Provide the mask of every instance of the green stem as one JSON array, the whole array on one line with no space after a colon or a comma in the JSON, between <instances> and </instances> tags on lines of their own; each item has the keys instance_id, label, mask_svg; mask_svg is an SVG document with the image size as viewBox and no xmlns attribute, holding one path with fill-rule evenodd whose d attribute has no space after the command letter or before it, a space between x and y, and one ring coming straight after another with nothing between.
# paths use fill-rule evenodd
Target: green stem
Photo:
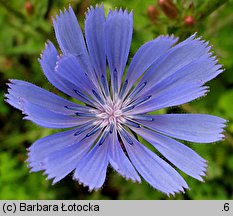
<instances>
[{"instance_id":1,"label":"green stem","mask_svg":"<svg viewBox=\"0 0 233 216\"><path fill-rule=\"evenodd\" d=\"M53 0L48 0L46 12L45 12L44 17L46 20L49 16L49 14L53 4Z\"/></svg>"},{"instance_id":2,"label":"green stem","mask_svg":"<svg viewBox=\"0 0 233 216\"><path fill-rule=\"evenodd\" d=\"M199 20L199 21L207 17L213 12L221 6L228 2L228 0L210 0L205 3L204 3L202 7L201 6L198 12L198 15L197 20Z\"/></svg>"}]
</instances>

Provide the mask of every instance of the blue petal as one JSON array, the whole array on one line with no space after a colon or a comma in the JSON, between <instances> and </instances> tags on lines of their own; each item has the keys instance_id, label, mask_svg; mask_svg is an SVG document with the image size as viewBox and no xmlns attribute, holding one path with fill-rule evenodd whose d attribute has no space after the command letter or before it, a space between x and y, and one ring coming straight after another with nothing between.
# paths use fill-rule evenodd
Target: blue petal
<instances>
[{"instance_id":1,"label":"blue petal","mask_svg":"<svg viewBox=\"0 0 233 216\"><path fill-rule=\"evenodd\" d=\"M96 190L100 188L103 184L105 180L106 174L107 169L109 161L108 159L109 145L112 143L108 143L106 138L103 144L99 145L97 141L97 143L79 162L76 167L74 175L74 179L78 180L81 183L85 186L88 186L90 191L94 189Z\"/></svg>"},{"instance_id":2,"label":"blue petal","mask_svg":"<svg viewBox=\"0 0 233 216\"><path fill-rule=\"evenodd\" d=\"M109 161L113 168L120 174L127 179L131 179L133 181L141 182L140 178L129 160L123 151L121 146L117 137L117 136L115 129L111 135L109 135L109 144L110 142L109 151Z\"/></svg>"},{"instance_id":3,"label":"blue petal","mask_svg":"<svg viewBox=\"0 0 233 216\"><path fill-rule=\"evenodd\" d=\"M86 47L82 32L76 17L70 5L68 12L65 8L64 13L61 11L59 17L57 14L56 19L53 19L54 28L57 40L61 49L64 54L72 54L76 56L79 63L82 69L86 71L89 76L93 79L93 71L90 62L88 53Z\"/></svg>"},{"instance_id":4,"label":"blue petal","mask_svg":"<svg viewBox=\"0 0 233 216\"><path fill-rule=\"evenodd\" d=\"M165 36L161 36L151 41L146 43L140 47L134 56L131 62L127 72L125 80L128 80L128 84L127 89L125 92L125 95L135 83L140 76L152 65L152 63L165 53L176 41L177 43L177 38Z\"/></svg>"},{"instance_id":5,"label":"blue petal","mask_svg":"<svg viewBox=\"0 0 233 216\"><path fill-rule=\"evenodd\" d=\"M138 88L142 83L146 82L147 84L143 91L136 95L139 97L154 91L163 83L166 87L176 82L180 84L187 82L198 83L202 85L222 72L220 65L217 65L217 61L213 58L209 52L210 48L204 42L197 39L194 40L194 35L186 40L170 49L168 52L155 61L143 77L136 88ZM165 84L169 82L169 84Z\"/></svg>"},{"instance_id":6,"label":"blue petal","mask_svg":"<svg viewBox=\"0 0 233 216\"><path fill-rule=\"evenodd\" d=\"M120 83L121 84L122 77L128 57L131 43L133 28L133 14L132 12L128 14L127 10L123 11L122 10L121 8L119 11L115 10L114 12L110 11L106 20L105 30L106 36L106 48L107 58L110 70L111 75L111 79L113 82L114 78L114 71L116 71L118 76L117 79L118 86L117 86L119 91L120 87Z\"/></svg>"},{"instance_id":7,"label":"blue petal","mask_svg":"<svg viewBox=\"0 0 233 216\"><path fill-rule=\"evenodd\" d=\"M90 149L97 137L98 136L94 136L90 138L92 139L83 140L78 143L76 143L73 145L61 150L52 153L44 160L45 174L47 174L49 179L54 178L53 183L55 183L59 181L75 169L80 160L85 156Z\"/></svg>"},{"instance_id":8,"label":"blue petal","mask_svg":"<svg viewBox=\"0 0 233 216\"><path fill-rule=\"evenodd\" d=\"M65 128L70 127L77 126L86 122L90 120L90 118L85 118L79 119L73 115L77 112L74 109L85 109L85 107L72 103L64 99L59 97L54 94L32 84L24 81L16 80L11 80L9 87L6 101L16 108L21 110L26 116L25 119L30 120L39 125L44 127L55 128ZM73 109L68 109L65 107L72 107Z\"/></svg>"},{"instance_id":9,"label":"blue petal","mask_svg":"<svg viewBox=\"0 0 233 216\"><path fill-rule=\"evenodd\" d=\"M5 97L5 101L11 105L12 106L16 108L17 109L22 110L22 107L20 99L16 97L12 94L10 93L8 93L4 95Z\"/></svg>"},{"instance_id":10,"label":"blue petal","mask_svg":"<svg viewBox=\"0 0 233 216\"><path fill-rule=\"evenodd\" d=\"M149 142L165 157L172 163L185 173L201 181L202 181L202 178L200 177L205 175L206 167L206 163L204 159L202 158L195 152L191 149L181 143L170 138L159 134L155 132L142 128L138 129L134 128L132 128L136 133Z\"/></svg>"},{"instance_id":11,"label":"blue petal","mask_svg":"<svg viewBox=\"0 0 233 216\"><path fill-rule=\"evenodd\" d=\"M10 80L11 83L8 84L9 88L8 91L10 95L6 95L9 99L11 94L16 100L11 104L15 107L22 110L20 107L20 103L23 101L27 101L31 103L39 105L47 109L58 113L71 115L70 114L75 114L75 111L69 110L64 107L67 106L79 108L84 108L84 107L71 102L60 97L56 95L37 86L27 82L19 80Z\"/></svg>"},{"instance_id":12,"label":"blue petal","mask_svg":"<svg viewBox=\"0 0 233 216\"><path fill-rule=\"evenodd\" d=\"M53 183L57 182L63 178L73 170L74 170L78 162L88 151L98 136L100 134L98 133L92 136L84 139L85 136L89 131L78 136L74 136L74 133L78 130L76 129L62 132L45 137L37 141L30 147L29 152L29 160L28 158L29 166L32 168L31 171L45 170L45 174L47 174L49 179L54 177Z\"/></svg>"},{"instance_id":13,"label":"blue petal","mask_svg":"<svg viewBox=\"0 0 233 216\"><path fill-rule=\"evenodd\" d=\"M20 101L21 105L21 109L22 111L26 116L23 118L29 120L43 127L52 128L67 128L80 125L87 122L88 120L89 119L90 122L91 118L83 118L80 119L74 116L70 116L61 114L48 110L43 107L39 105L33 104L29 102L25 101Z\"/></svg>"},{"instance_id":14,"label":"blue petal","mask_svg":"<svg viewBox=\"0 0 233 216\"><path fill-rule=\"evenodd\" d=\"M45 171L44 174L48 175L47 177L48 179L52 179L54 178L53 182L54 184L61 180L63 178L74 170L77 163L81 158L84 154L80 154L79 149L80 151L79 144L79 143L72 145L67 147L67 148L51 153L43 162ZM90 149L90 143L84 147L89 147Z\"/></svg>"},{"instance_id":15,"label":"blue petal","mask_svg":"<svg viewBox=\"0 0 233 216\"><path fill-rule=\"evenodd\" d=\"M155 188L167 194L174 194L181 191L183 192L185 190L182 188L188 188L186 183L176 170L163 160L154 153L145 147L140 143L132 136L128 134L133 141L133 144L130 146L124 138L125 137L121 137L130 159L135 167L144 179L151 185Z\"/></svg>"},{"instance_id":16,"label":"blue petal","mask_svg":"<svg viewBox=\"0 0 233 216\"><path fill-rule=\"evenodd\" d=\"M164 134L176 138L193 142L208 143L217 141L221 140L224 136L222 133L223 131L225 120L221 118L209 115L201 114L166 114L162 115L150 115L153 119L153 121L136 120L141 124L147 127Z\"/></svg>"},{"instance_id":17,"label":"blue petal","mask_svg":"<svg viewBox=\"0 0 233 216\"><path fill-rule=\"evenodd\" d=\"M105 40L104 27L105 23L104 10L103 4L102 6L96 6L95 10L91 5L91 7L86 15L85 26L85 33L87 45L91 61L96 73L97 76L100 80L100 78L102 74L106 75L106 55Z\"/></svg>"},{"instance_id":18,"label":"blue petal","mask_svg":"<svg viewBox=\"0 0 233 216\"><path fill-rule=\"evenodd\" d=\"M70 96L79 100L81 99L73 90L76 86L70 82L64 79L55 72L56 62L57 64L58 58L58 53L56 49L53 44L49 41L46 45L45 49L42 54L40 59L39 60L40 63L44 73L47 78L51 84L64 93Z\"/></svg>"},{"instance_id":19,"label":"blue petal","mask_svg":"<svg viewBox=\"0 0 233 216\"><path fill-rule=\"evenodd\" d=\"M148 90L144 89L144 92L141 92L141 98L145 96L144 95L152 94L156 94L158 92L163 89L170 88L173 86L180 86L186 83L188 83L191 85L199 85L200 87L208 81L216 76L220 73L222 72L221 67L220 65L215 65L216 62L213 59L206 56L204 56L196 60L176 71L172 74L163 79L159 82L155 81L155 82L152 87ZM140 93L139 93L137 97L139 97Z\"/></svg>"},{"instance_id":20,"label":"blue petal","mask_svg":"<svg viewBox=\"0 0 233 216\"><path fill-rule=\"evenodd\" d=\"M186 103L206 94L206 88L202 85L222 72L221 65L218 65L215 59L209 52L209 48L206 43L197 39L194 40L194 35L185 41L177 45L168 52L168 53L161 57L155 62L144 76L135 89L134 92L139 92L130 101L142 99L149 95L151 100L147 100L144 104L141 104L130 112L133 113L144 113L163 108L183 104L181 103ZM146 84L142 91L138 91L145 82Z\"/></svg>"},{"instance_id":21,"label":"blue petal","mask_svg":"<svg viewBox=\"0 0 233 216\"><path fill-rule=\"evenodd\" d=\"M68 54L59 59L59 60L56 67L56 71L63 79L67 80L71 83L76 86L75 89L81 90L79 91L85 90L87 93L92 94L92 89L95 89L95 87L91 80L88 77L84 71L80 66L78 62L76 57L72 55Z\"/></svg>"},{"instance_id":22,"label":"blue petal","mask_svg":"<svg viewBox=\"0 0 233 216\"><path fill-rule=\"evenodd\" d=\"M79 65L77 59L72 55L66 55L61 58L58 63L56 68L56 72L62 77L72 83L76 86L75 89L73 89L76 93L85 91L87 93L93 97L91 98L87 97L86 93L85 95L84 93L85 97L81 98L80 100L89 104L96 107L97 105L95 101L100 104L104 104L105 102L104 98L100 89L101 88L96 88L96 86L89 78Z\"/></svg>"},{"instance_id":23,"label":"blue petal","mask_svg":"<svg viewBox=\"0 0 233 216\"><path fill-rule=\"evenodd\" d=\"M168 107L180 105L184 103L186 103L193 100L205 95L207 92L207 87L200 87L200 84L195 84L185 83L181 85L176 85L176 84L169 86L168 87L164 89L163 86L163 82L153 95L149 95L151 96L149 100L148 100L143 104L141 104L129 111L129 114L140 114Z\"/></svg>"},{"instance_id":24,"label":"blue petal","mask_svg":"<svg viewBox=\"0 0 233 216\"><path fill-rule=\"evenodd\" d=\"M56 133L42 138L33 143L33 144L29 149L28 158L27 162L29 162L29 166L33 169L32 170L30 170L35 172L44 169L44 163L43 165L44 158L45 158L51 153L67 147L68 146L72 145L77 142L81 141L81 135L79 136L74 136L74 135L77 131L77 129L73 129L67 131Z\"/></svg>"}]
</instances>

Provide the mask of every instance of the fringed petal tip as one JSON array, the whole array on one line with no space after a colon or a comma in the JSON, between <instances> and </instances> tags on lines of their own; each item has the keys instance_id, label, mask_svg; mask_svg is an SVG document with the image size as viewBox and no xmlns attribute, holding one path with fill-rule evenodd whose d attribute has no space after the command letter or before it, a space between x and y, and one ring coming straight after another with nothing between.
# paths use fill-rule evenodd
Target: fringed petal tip
<instances>
[{"instance_id":1,"label":"fringed petal tip","mask_svg":"<svg viewBox=\"0 0 233 216\"><path fill-rule=\"evenodd\" d=\"M52 17L52 20L54 27L56 26L58 22L63 21L61 20L65 18L63 17L69 13L69 12L73 11L72 7L69 7L68 10L68 12L66 8L62 9L64 10L59 10L59 14L55 14L57 15L54 17Z\"/></svg>"},{"instance_id":2,"label":"fringed petal tip","mask_svg":"<svg viewBox=\"0 0 233 216\"><path fill-rule=\"evenodd\" d=\"M204 182L204 179L202 179L206 176L207 170L207 161L203 159L202 167L201 168L198 174L199 175L191 176L201 182Z\"/></svg>"},{"instance_id":3,"label":"fringed petal tip","mask_svg":"<svg viewBox=\"0 0 233 216\"><path fill-rule=\"evenodd\" d=\"M25 112L21 112L27 116L22 117L24 118L21 119L30 121L34 122L32 118L31 119L29 115L28 117Z\"/></svg>"},{"instance_id":4,"label":"fringed petal tip","mask_svg":"<svg viewBox=\"0 0 233 216\"><path fill-rule=\"evenodd\" d=\"M74 13L73 9L69 3L69 5L67 9L65 6L63 10L59 10L59 14L55 14L57 15L54 17L52 17L52 19L54 27L59 23L57 22L61 22L63 18L64 19L66 18L63 16L68 16L70 15L74 17L76 17L75 13Z\"/></svg>"},{"instance_id":5,"label":"fringed petal tip","mask_svg":"<svg viewBox=\"0 0 233 216\"><path fill-rule=\"evenodd\" d=\"M100 3L100 4L97 3L93 8L92 4L90 7L88 7L86 12L85 13L86 17L87 15L88 14L94 13L95 10L102 9L103 11L104 7L104 3Z\"/></svg>"},{"instance_id":6,"label":"fringed petal tip","mask_svg":"<svg viewBox=\"0 0 233 216\"><path fill-rule=\"evenodd\" d=\"M212 45L209 44L209 41L206 41L206 40L201 37L203 36L196 37L197 33L195 33L186 40L192 40L196 42L199 42L202 47L206 50L206 53L208 53L209 59L213 61L215 65L221 67L218 69L221 69L221 72L218 73L218 74L222 72L224 71L222 67L222 65L218 64L218 60L219 61L215 55L214 51L212 49Z\"/></svg>"},{"instance_id":7,"label":"fringed petal tip","mask_svg":"<svg viewBox=\"0 0 233 216\"><path fill-rule=\"evenodd\" d=\"M222 132L221 132L216 140L216 142L225 140L225 136L224 131L223 129Z\"/></svg>"},{"instance_id":8,"label":"fringed petal tip","mask_svg":"<svg viewBox=\"0 0 233 216\"><path fill-rule=\"evenodd\" d=\"M179 39L179 37L177 37L173 34L169 35L161 35L154 39L163 39L172 40L174 45L176 43L177 43Z\"/></svg>"},{"instance_id":9,"label":"fringed petal tip","mask_svg":"<svg viewBox=\"0 0 233 216\"><path fill-rule=\"evenodd\" d=\"M176 189L176 190L166 192L162 191L161 192L165 193L168 197L172 197L171 196L175 197L177 194L182 193L184 194L186 191L187 190L191 189L188 187L188 185L184 186L180 186L182 187Z\"/></svg>"},{"instance_id":10,"label":"fringed petal tip","mask_svg":"<svg viewBox=\"0 0 233 216\"><path fill-rule=\"evenodd\" d=\"M110 8L108 15L109 17L113 17L118 16L118 15L127 17L127 16L132 18L133 14L133 10L129 10L131 11L129 13L127 8L123 10L122 8L115 8L113 12Z\"/></svg>"},{"instance_id":11,"label":"fringed petal tip","mask_svg":"<svg viewBox=\"0 0 233 216\"><path fill-rule=\"evenodd\" d=\"M10 96L14 96L14 92L15 92L14 86L17 84L17 80L13 79L9 79L8 81L10 82L7 83L8 89L8 93L4 95L9 98Z\"/></svg>"},{"instance_id":12,"label":"fringed petal tip","mask_svg":"<svg viewBox=\"0 0 233 216\"><path fill-rule=\"evenodd\" d=\"M63 178L59 177L50 177L52 178L47 177L47 180L52 180L52 185L54 185L60 182Z\"/></svg>"},{"instance_id":13,"label":"fringed petal tip","mask_svg":"<svg viewBox=\"0 0 233 216\"><path fill-rule=\"evenodd\" d=\"M208 172L206 171L202 173L201 173L199 177L199 178L196 179L199 180L199 181L204 183L204 179L202 179L206 176L206 172Z\"/></svg>"},{"instance_id":14,"label":"fringed petal tip","mask_svg":"<svg viewBox=\"0 0 233 216\"><path fill-rule=\"evenodd\" d=\"M7 84L8 87L10 88L15 87L13 85L19 84L19 86L22 82L26 82L24 81L23 81L15 79L11 79L7 80L9 81Z\"/></svg>"},{"instance_id":15,"label":"fringed petal tip","mask_svg":"<svg viewBox=\"0 0 233 216\"><path fill-rule=\"evenodd\" d=\"M5 84L9 87L11 86L8 86L14 82L14 79L8 79L8 82Z\"/></svg>"},{"instance_id":16,"label":"fringed petal tip","mask_svg":"<svg viewBox=\"0 0 233 216\"><path fill-rule=\"evenodd\" d=\"M77 179L74 175L72 178L73 180L78 182L78 184L83 186L84 187L88 188L89 193L90 192L97 191L103 187L103 185L99 186L91 186L82 181L78 178Z\"/></svg>"},{"instance_id":17,"label":"fringed petal tip","mask_svg":"<svg viewBox=\"0 0 233 216\"><path fill-rule=\"evenodd\" d=\"M78 178L75 178L73 175L72 178L73 180L78 182L78 183L84 187L87 187L89 192L97 191L101 189L102 187L103 189L104 182L103 185L99 186L91 186L82 181ZM55 176L57 175L51 174L47 171L49 170L46 170L42 169L44 170L43 175L47 176L46 179L47 180L52 180L52 185L56 184L57 183L63 179ZM135 179L127 178L127 177L120 174L121 176L125 177L126 180L130 180L134 183L139 183L139 184L141 183L141 179L139 178L140 179ZM28 166L30 169L31 167L30 172L36 172L39 170L35 168L30 164L28 164ZM181 188L180 190L182 190Z\"/></svg>"},{"instance_id":18,"label":"fringed petal tip","mask_svg":"<svg viewBox=\"0 0 233 216\"><path fill-rule=\"evenodd\" d=\"M41 53L39 58L38 59L39 63L41 64L43 60L46 60L44 59L49 58L51 53L56 52L57 54L57 51L53 43L49 40L48 39L45 43L44 47L45 47L43 51Z\"/></svg>"},{"instance_id":19,"label":"fringed petal tip","mask_svg":"<svg viewBox=\"0 0 233 216\"><path fill-rule=\"evenodd\" d=\"M43 171L44 169L43 175L46 176L46 180L49 181L50 180L52 185L54 185L63 179L63 177L56 176L54 173L52 174L47 170L44 168Z\"/></svg>"},{"instance_id":20,"label":"fringed petal tip","mask_svg":"<svg viewBox=\"0 0 233 216\"><path fill-rule=\"evenodd\" d=\"M28 162L30 161L26 162L27 163L27 167L31 170L29 170L30 173L34 172L43 171L44 169L44 163L42 162L38 162L32 161Z\"/></svg>"},{"instance_id":21,"label":"fringed petal tip","mask_svg":"<svg viewBox=\"0 0 233 216\"><path fill-rule=\"evenodd\" d=\"M116 173L123 177L128 181L132 181L134 183L140 183L138 184L142 183L141 179L139 175L137 176L131 176L124 174L126 173L119 168L117 170L115 166L115 169L112 165L111 167L112 169L116 171Z\"/></svg>"},{"instance_id":22,"label":"fringed petal tip","mask_svg":"<svg viewBox=\"0 0 233 216\"><path fill-rule=\"evenodd\" d=\"M63 178L55 177L57 176L53 174L49 174L51 173L45 168L45 163L43 162L36 162L32 160L31 161L28 157L27 164L28 162L28 166L30 169L30 173L34 172L43 171L43 175L46 176L46 180L52 180L52 185L56 184L56 183L62 179Z\"/></svg>"},{"instance_id":23,"label":"fringed petal tip","mask_svg":"<svg viewBox=\"0 0 233 216\"><path fill-rule=\"evenodd\" d=\"M229 121L222 118L218 117L219 121L219 128L218 139L217 137L216 142L219 141L223 141L225 138L226 137L224 128L226 128Z\"/></svg>"},{"instance_id":24,"label":"fringed petal tip","mask_svg":"<svg viewBox=\"0 0 233 216\"><path fill-rule=\"evenodd\" d=\"M61 18L63 17L61 16L68 14L69 13L73 13L74 15L74 12L72 6L69 4L68 8L64 7L62 11L62 9L59 10L59 14L55 14L57 15L54 17L52 17L52 19L53 23L60 19Z\"/></svg>"},{"instance_id":25,"label":"fringed petal tip","mask_svg":"<svg viewBox=\"0 0 233 216\"><path fill-rule=\"evenodd\" d=\"M4 97L5 102L9 104L15 108L21 110L23 114L25 114L24 105L25 101L23 97L18 96L17 91L17 89L15 89L15 85L17 85L17 80L11 79L9 83L7 83L8 89L8 93L7 93L4 95L5 99Z\"/></svg>"},{"instance_id":26,"label":"fringed petal tip","mask_svg":"<svg viewBox=\"0 0 233 216\"><path fill-rule=\"evenodd\" d=\"M120 174L123 178L124 177L127 181L133 181L131 182L141 184L142 183L141 179L133 179L126 176L124 176Z\"/></svg>"},{"instance_id":27,"label":"fringed petal tip","mask_svg":"<svg viewBox=\"0 0 233 216\"><path fill-rule=\"evenodd\" d=\"M138 176L138 178L130 178L130 177L123 174L119 171L116 172L121 175L123 177L128 181L132 181L133 183L137 183L141 184L142 182L141 178Z\"/></svg>"},{"instance_id":28,"label":"fringed petal tip","mask_svg":"<svg viewBox=\"0 0 233 216\"><path fill-rule=\"evenodd\" d=\"M187 43L192 42L190 41L198 42L200 47L200 45L207 51L205 52L209 53L212 47L213 46L209 45L209 41L207 41L201 38L203 37L199 36L201 37L197 37L197 32L196 32L193 34L185 40L180 43L180 44Z\"/></svg>"}]
</instances>

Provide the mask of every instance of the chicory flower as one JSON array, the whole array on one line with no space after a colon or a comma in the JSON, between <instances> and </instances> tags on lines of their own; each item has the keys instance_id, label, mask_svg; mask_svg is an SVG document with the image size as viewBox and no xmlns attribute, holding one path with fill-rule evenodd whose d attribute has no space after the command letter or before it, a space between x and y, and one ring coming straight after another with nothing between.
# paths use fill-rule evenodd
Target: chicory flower
<instances>
[{"instance_id":1,"label":"chicory flower","mask_svg":"<svg viewBox=\"0 0 233 216\"><path fill-rule=\"evenodd\" d=\"M28 162L32 172L44 170L54 184L73 171L73 178L86 186L91 190L101 188L106 178L106 172L109 165L125 178L139 183L142 177L153 187L169 195L183 190L189 187L179 173L167 162L139 141L138 136L147 141L169 161L176 167L185 173L201 181L206 172L206 161L191 149L175 139L201 143L208 143L221 140L225 119L205 114L151 114L152 111L183 104L205 95L208 88L203 85L223 71L213 55L207 43L194 35L182 42L175 45L178 39L173 36L161 36L141 46L132 59L127 70L126 69L133 31L133 13L121 10L110 11L105 18L103 5L89 8L86 15L85 26L85 39L71 6L53 20L56 37L62 53L61 55L52 42L48 42L39 61L46 77L56 88L69 96L82 102L82 104L69 101L30 83L18 80L10 80L6 102L25 113L25 118L43 127L69 129L37 140L29 149Z\"/></svg>"}]
</instances>

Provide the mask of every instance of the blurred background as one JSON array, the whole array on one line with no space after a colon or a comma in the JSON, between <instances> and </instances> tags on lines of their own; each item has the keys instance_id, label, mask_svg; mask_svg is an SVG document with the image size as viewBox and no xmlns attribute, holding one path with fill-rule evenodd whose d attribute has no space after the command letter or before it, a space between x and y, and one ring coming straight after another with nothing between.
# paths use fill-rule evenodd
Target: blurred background
<instances>
[{"instance_id":1,"label":"blurred background","mask_svg":"<svg viewBox=\"0 0 233 216\"><path fill-rule=\"evenodd\" d=\"M233 193L233 1L221 0L114 0L90 1L70 0L0 0L0 199L233 199ZM217 143L207 144L185 143L193 149L208 161L208 169L204 184L181 173L187 182L191 189L184 194L179 194L174 197L168 197L154 189L145 182L138 184L127 181L112 170L108 169L107 178L103 188L96 192L89 193L88 189L73 181L71 174L54 186L42 173L30 173L26 163L27 155L26 149L37 139L55 132L55 130L42 128L22 119L22 114L4 102L4 96L7 80L11 78L25 80L45 88L65 97L47 82L37 60L44 48L44 44L48 39L56 43L52 23L52 17L65 7L72 5L82 27L88 6L104 2L106 13L109 8L121 7L134 10L134 29L132 45L130 55L130 59L142 44L162 34L173 34L183 40L195 32L204 39L209 41L220 62L225 67L225 72L209 83L210 93L205 97L178 107L161 110L161 113L203 113L217 115L228 120L225 136L225 140Z\"/></svg>"}]
</instances>

